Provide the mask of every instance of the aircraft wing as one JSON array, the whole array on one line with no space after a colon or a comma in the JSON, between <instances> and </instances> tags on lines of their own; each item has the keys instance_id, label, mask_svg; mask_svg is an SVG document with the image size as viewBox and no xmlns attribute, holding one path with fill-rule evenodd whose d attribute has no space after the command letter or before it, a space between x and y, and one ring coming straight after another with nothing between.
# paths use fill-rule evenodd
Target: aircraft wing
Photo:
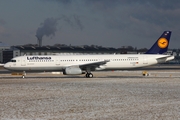
<instances>
[{"instance_id":1,"label":"aircraft wing","mask_svg":"<svg viewBox=\"0 0 180 120\"><path fill-rule=\"evenodd\" d=\"M108 60L102 60L104 61L100 61L91 63L82 64L78 66L82 69L91 68L91 69L101 66L99 65L103 65L107 63L108 62L110 61Z\"/></svg>"},{"instance_id":2,"label":"aircraft wing","mask_svg":"<svg viewBox=\"0 0 180 120\"><path fill-rule=\"evenodd\" d=\"M89 69L90 70L95 70L95 68L100 67L98 66L103 65L107 63L108 62L110 61L108 60L104 60L100 61L94 62L82 64L67 66L70 67L77 67L77 65L80 69L85 70Z\"/></svg>"}]
</instances>

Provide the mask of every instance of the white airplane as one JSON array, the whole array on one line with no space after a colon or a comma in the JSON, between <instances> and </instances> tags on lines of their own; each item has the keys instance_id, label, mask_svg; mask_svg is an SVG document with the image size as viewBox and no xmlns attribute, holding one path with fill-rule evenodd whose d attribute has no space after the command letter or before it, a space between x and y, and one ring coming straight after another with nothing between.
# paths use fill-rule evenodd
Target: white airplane
<instances>
[{"instance_id":1,"label":"white airplane","mask_svg":"<svg viewBox=\"0 0 180 120\"><path fill-rule=\"evenodd\" d=\"M121 55L123 54L102 55L46 55L21 56L13 58L8 62L4 65L4 68L14 72L23 72L22 78L23 77L24 78L26 74L26 72L32 72L53 71L59 71L63 72L64 75L74 75L87 74L85 75L88 79L93 77L93 75L90 71L109 70L124 70L139 68L148 66L160 63L163 63L174 59L174 56L168 55L163 55L163 53L167 51L171 34L171 31L164 31L164 32L151 48L144 54L127 54Z\"/></svg>"}]
</instances>

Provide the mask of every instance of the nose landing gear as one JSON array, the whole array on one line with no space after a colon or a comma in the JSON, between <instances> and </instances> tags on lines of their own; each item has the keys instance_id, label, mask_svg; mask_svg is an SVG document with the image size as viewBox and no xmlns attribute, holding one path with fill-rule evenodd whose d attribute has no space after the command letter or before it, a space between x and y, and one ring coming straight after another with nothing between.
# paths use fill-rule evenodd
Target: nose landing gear
<instances>
[{"instance_id":1,"label":"nose landing gear","mask_svg":"<svg viewBox=\"0 0 180 120\"><path fill-rule=\"evenodd\" d=\"M23 80L25 78L26 74L25 70L24 72L23 70L22 76Z\"/></svg>"}]
</instances>

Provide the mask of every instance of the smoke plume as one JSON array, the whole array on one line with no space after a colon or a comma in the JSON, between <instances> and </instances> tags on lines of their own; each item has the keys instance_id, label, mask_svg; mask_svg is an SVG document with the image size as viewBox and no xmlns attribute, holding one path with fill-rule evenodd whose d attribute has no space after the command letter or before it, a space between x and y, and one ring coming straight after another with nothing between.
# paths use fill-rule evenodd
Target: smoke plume
<instances>
[{"instance_id":1,"label":"smoke plume","mask_svg":"<svg viewBox=\"0 0 180 120\"><path fill-rule=\"evenodd\" d=\"M57 26L59 21L63 22L61 21L63 21L69 25L73 28L74 27L78 27L81 31L84 28L81 22L80 17L76 15L70 16L69 17L65 15L63 15L59 18L49 18L45 19L43 23L41 23L39 28L37 29L36 34L36 38L37 36L39 46L42 46L42 40L43 36L50 37L56 36L55 35L56 30L57 32Z\"/></svg>"},{"instance_id":2,"label":"smoke plume","mask_svg":"<svg viewBox=\"0 0 180 120\"><path fill-rule=\"evenodd\" d=\"M47 18L42 24L41 22L41 26L37 29L36 34L37 40L38 38L38 44L40 48L42 45L42 40L43 36L47 36L47 37L51 36L55 36L55 32L57 31L58 19L52 18Z\"/></svg>"},{"instance_id":3,"label":"smoke plume","mask_svg":"<svg viewBox=\"0 0 180 120\"><path fill-rule=\"evenodd\" d=\"M42 25L38 28L36 32L36 36L37 38L42 40L43 36L48 36L46 37L53 36L54 36L56 31L57 31L58 19L52 18L46 18L48 19L44 20L44 22L40 24Z\"/></svg>"}]
</instances>

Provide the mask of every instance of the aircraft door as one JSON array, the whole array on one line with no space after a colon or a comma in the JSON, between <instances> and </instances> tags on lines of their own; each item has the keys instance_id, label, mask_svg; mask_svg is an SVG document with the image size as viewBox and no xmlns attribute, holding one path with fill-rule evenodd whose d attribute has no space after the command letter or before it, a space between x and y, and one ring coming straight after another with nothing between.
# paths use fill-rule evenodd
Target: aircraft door
<instances>
[{"instance_id":1,"label":"aircraft door","mask_svg":"<svg viewBox=\"0 0 180 120\"><path fill-rule=\"evenodd\" d=\"M148 64L148 57L146 56L144 56L143 60L143 64Z\"/></svg>"},{"instance_id":2,"label":"aircraft door","mask_svg":"<svg viewBox=\"0 0 180 120\"><path fill-rule=\"evenodd\" d=\"M58 57L56 60L56 65L60 65L60 59Z\"/></svg>"},{"instance_id":3,"label":"aircraft door","mask_svg":"<svg viewBox=\"0 0 180 120\"><path fill-rule=\"evenodd\" d=\"M22 57L21 62L21 66L26 66L26 57Z\"/></svg>"}]
</instances>

